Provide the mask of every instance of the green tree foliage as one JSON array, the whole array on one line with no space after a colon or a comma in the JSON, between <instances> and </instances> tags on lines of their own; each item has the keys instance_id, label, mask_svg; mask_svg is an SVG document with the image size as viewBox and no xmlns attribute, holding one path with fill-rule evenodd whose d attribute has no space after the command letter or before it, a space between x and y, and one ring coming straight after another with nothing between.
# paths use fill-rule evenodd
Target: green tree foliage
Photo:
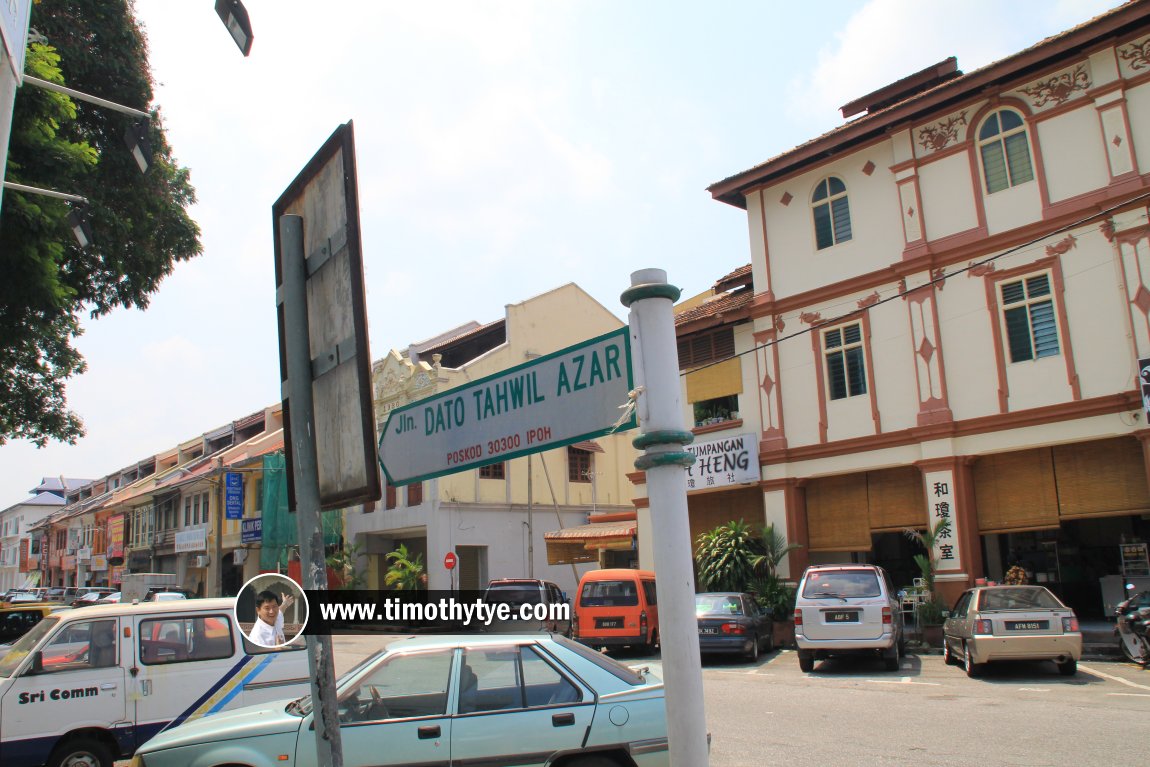
<instances>
[{"instance_id":1,"label":"green tree foliage","mask_svg":"<svg viewBox=\"0 0 1150 767\"><path fill-rule=\"evenodd\" d=\"M10 181L82 195L89 199L94 242L88 249L79 249L65 223L68 207L63 201L6 190L0 217L0 347L0 445L11 438L26 438L43 447L50 439L73 442L84 433L80 418L66 408L65 381L84 371L84 360L71 344L81 332L80 313L87 310L94 319L118 307L146 308L152 294L176 263L200 254L199 229L186 210L195 200L187 170L176 165L156 111L146 128L152 144L151 168L143 175L122 142L133 117L26 85L17 93L6 176ZM136 24L130 0L41 0L33 8L34 42L30 43L26 71L34 76L144 111L152 101L152 80L148 69L146 40Z\"/></svg>"},{"instance_id":2,"label":"green tree foliage","mask_svg":"<svg viewBox=\"0 0 1150 767\"><path fill-rule=\"evenodd\" d=\"M422 554L416 554L413 558L404 544L400 543L396 550L387 554L386 559L391 563L384 579L385 585L393 587L398 590L414 591L423 587L424 566L422 560Z\"/></svg>"}]
</instances>

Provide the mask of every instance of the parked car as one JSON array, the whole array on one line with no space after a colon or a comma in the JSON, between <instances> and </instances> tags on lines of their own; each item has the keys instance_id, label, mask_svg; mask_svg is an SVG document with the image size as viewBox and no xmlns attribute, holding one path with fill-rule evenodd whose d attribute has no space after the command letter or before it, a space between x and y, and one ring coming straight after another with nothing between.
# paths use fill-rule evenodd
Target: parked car
<instances>
[{"instance_id":1,"label":"parked car","mask_svg":"<svg viewBox=\"0 0 1150 767\"><path fill-rule=\"evenodd\" d=\"M1076 614L1045 587L1036 585L1003 585L974 588L962 593L944 624L943 637L944 659L947 663L962 664L970 677L980 675L986 663L1007 660L1053 660L1061 674L1068 676L1075 674L1082 651L1082 636Z\"/></svg>"},{"instance_id":2,"label":"parked car","mask_svg":"<svg viewBox=\"0 0 1150 767\"><path fill-rule=\"evenodd\" d=\"M185 600L188 598L185 593L177 591L152 591L146 597L145 602L159 602Z\"/></svg>"},{"instance_id":3,"label":"parked car","mask_svg":"<svg viewBox=\"0 0 1150 767\"><path fill-rule=\"evenodd\" d=\"M36 603L0 608L0 644L9 644L14 642L26 633L46 616L57 611L68 609L63 605L40 602Z\"/></svg>"},{"instance_id":4,"label":"parked car","mask_svg":"<svg viewBox=\"0 0 1150 767\"><path fill-rule=\"evenodd\" d=\"M399 640L338 680L337 695L344 763L348 766L428 764L561 764L565 767L601 767L605 765L665 766L669 764L663 683L654 674L636 672L603 655L561 636L529 635L422 637ZM299 767L314 767L316 761L311 696L220 714L163 731L140 748L136 754L147 767L182 767L188 764L242 764L261 767L290 763Z\"/></svg>"},{"instance_id":5,"label":"parked car","mask_svg":"<svg viewBox=\"0 0 1150 767\"><path fill-rule=\"evenodd\" d=\"M98 604L116 604L121 603L122 593L118 591L110 594L98 600Z\"/></svg>"},{"instance_id":6,"label":"parked car","mask_svg":"<svg viewBox=\"0 0 1150 767\"><path fill-rule=\"evenodd\" d=\"M804 672L812 671L816 660L838 655L859 654L882 657L887 670L897 670L905 647L904 630L899 600L888 575L880 566L861 564L811 566L805 570L799 584L794 612L795 634L800 669Z\"/></svg>"},{"instance_id":7,"label":"parked car","mask_svg":"<svg viewBox=\"0 0 1150 767\"><path fill-rule=\"evenodd\" d=\"M92 605L100 602L104 598L116 592L110 589L94 589L88 591L75 599L71 603L71 607L79 607Z\"/></svg>"},{"instance_id":8,"label":"parked car","mask_svg":"<svg viewBox=\"0 0 1150 767\"><path fill-rule=\"evenodd\" d=\"M573 636L585 644L595 647L639 646L651 650L659 641L659 615L655 576L653 572L622 568L609 568L585 572L580 580L573 619Z\"/></svg>"},{"instance_id":9,"label":"parked car","mask_svg":"<svg viewBox=\"0 0 1150 767\"><path fill-rule=\"evenodd\" d=\"M40 603L45 600L35 593L25 592L10 592L0 601L0 605L9 605L33 603Z\"/></svg>"},{"instance_id":10,"label":"parked car","mask_svg":"<svg viewBox=\"0 0 1150 767\"><path fill-rule=\"evenodd\" d=\"M704 653L738 653L751 660L757 660L761 651L768 652L773 649L772 639L773 621L770 612L759 605L751 594L732 592L710 592L695 594L695 610L698 627L700 651Z\"/></svg>"},{"instance_id":11,"label":"parked car","mask_svg":"<svg viewBox=\"0 0 1150 767\"><path fill-rule=\"evenodd\" d=\"M493 623L488 630L504 633L528 633L542 631L558 633L569 637L571 633L571 612L568 598L557 585L549 581L534 579L499 579L490 581L484 595L484 602L490 605L507 604L513 616Z\"/></svg>"}]
</instances>

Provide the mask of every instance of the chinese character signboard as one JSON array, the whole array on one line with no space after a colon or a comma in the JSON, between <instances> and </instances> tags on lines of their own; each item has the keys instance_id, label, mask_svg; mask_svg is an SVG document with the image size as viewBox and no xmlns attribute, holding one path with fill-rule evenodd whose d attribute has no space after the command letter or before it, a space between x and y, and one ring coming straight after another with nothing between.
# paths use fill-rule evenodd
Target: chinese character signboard
<instances>
[{"instance_id":1,"label":"chinese character signboard","mask_svg":"<svg viewBox=\"0 0 1150 767\"><path fill-rule=\"evenodd\" d=\"M926 472L924 476L927 497L928 517L931 530L937 530L936 544L933 552L937 562L936 569L940 571L961 570L962 566L955 505L954 478L952 471ZM937 527L945 521L945 525Z\"/></svg>"},{"instance_id":2,"label":"chinese character signboard","mask_svg":"<svg viewBox=\"0 0 1150 767\"><path fill-rule=\"evenodd\" d=\"M29 553L30 539L22 539L19 544L18 572L25 573L29 571Z\"/></svg>"},{"instance_id":3,"label":"chinese character signboard","mask_svg":"<svg viewBox=\"0 0 1150 767\"><path fill-rule=\"evenodd\" d=\"M1148 545L1144 543L1128 543L1120 545L1121 553L1122 572L1125 578L1138 577L1150 577L1150 556L1148 556Z\"/></svg>"},{"instance_id":4,"label":"chinese character signboard","mask_svg":"<svg viewBox=\"0 0 1150 767\"><path fill-rule=\"evenodd\" d=\"M122 560L125 556L124 547L125 517L123 514L112 516L108 521L108 540L109 542L108 553L109 558Z\"/></svg>"},{"instance_id":5,"label":"chinese character signboard","mask_svg":"<svg viewBox=\"0 0 1150 767\"><path fill-rule=\"evenodd\" d=\"M1144 416L1148 419L1147 422L1150 423L1150 358L1144 358L1138 360L1139 379L1138 381L1142 395L1144 410Z\"/></svg>"},{"instance_id":6,"label":"chinese character signboard","mask_svg":"<svg viewBox=\"0 0 1150 767\"><path fill-rule=\"evenodd\" d=\"M244 493L242 473L228 471L225 475L225 506L227 519L242 519L243 515Z\"/></svg>"},{"instance_id":7,"label":"chinese character signboard","mask_svg":"<svg viewBox=\"0 0 1150 767\"><path fill-rule=\"evenodd\" d=\"M696 456L696 462L687 469L687 491L758 482L760 478L757 441L752 434L741 434L735 436L688 444L685 449Z\"/></svg>"}]
</instances>

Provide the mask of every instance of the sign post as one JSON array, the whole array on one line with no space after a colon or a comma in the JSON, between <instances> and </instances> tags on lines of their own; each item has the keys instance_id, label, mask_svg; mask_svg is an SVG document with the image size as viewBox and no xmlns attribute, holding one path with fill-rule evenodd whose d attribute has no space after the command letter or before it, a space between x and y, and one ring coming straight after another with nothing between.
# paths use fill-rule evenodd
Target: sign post
<instances>
[{"instance_id":1,"label":"sign post","mask_svg":"<svg viewBox=\"0 0 1150 767\"><path fill-rule=\"evenodd\" d=\"M709 761L697 621L694 606L695 589L686 490L687 469L697 458L683 447L693 441L693 433L684 429L673 306L681 291L666 282L666 271L647 268L633 273L631 287L622 294L621 302L630 309L629 321L632 344L636 350L637 376L641 390L637 405L642 434L633 441L635 447L647 451L634 462L637 469L645 470L651 513L659 517L651 536L660 606L660 637L666 693L666 712L670 764L706 767Z\"/></svg>"},{"instance_id":2,"label":"sign post","mask_svg":"<svg viewBox=\"0 0 1150 767\"><path fill-rule=\"evenodd\" d=\"M390 411L379 442L379 461L391 485L402 485L504 461L631 428L637 424L633 413L619 424L619 408L626 402L633 387L630 343L626 327L510 369Z\"/></svg>"}]
</instances>

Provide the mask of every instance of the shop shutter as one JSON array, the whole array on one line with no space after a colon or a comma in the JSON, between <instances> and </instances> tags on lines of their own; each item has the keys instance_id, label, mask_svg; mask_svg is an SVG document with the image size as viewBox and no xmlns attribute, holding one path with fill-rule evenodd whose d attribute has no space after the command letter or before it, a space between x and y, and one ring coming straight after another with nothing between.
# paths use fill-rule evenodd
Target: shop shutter
<instances>
[{"instance_id":1,"label":"shop shutter","mask_svg":"<svg viewBox=\"0 0 1150 767\"><path fill-rule=\"evenodd\" d=\"M1141 445L1136 438L1121 437L1112 439L1056 446L1053 451L1060 517L1068 519L1088 517L1139 514L1150 512L1150 492L1147 485L1146 470Z\"/></svg>"},{"instance_id":2,"label":"shop shutter","mask_svg":"<svg viewBox=\"0 0 1150 767\"><path fill-rule=\"evenodd\" d=\"M689 372L685 375L688 402L693 403L739 394L742 390L741 358L735 358L704 368Z\"/></svg>"},{"instance_id":3,"label":"shop shutter","mask_svg":"<svg viewBox=\"0 0 1150 767\"><path fill-rule=\"evenodd\" d=\"M481 578L480 557L481 547L471 546L456 546L458 577L458 583L457 587L461 590L480 590L486 588L487 584L479 582Z\"/></svg>"},{"instance_id":4,"label":"shop shutter","mask_svg":"<svg viewBox=\"0 0 1150 767\"><path fill-rule=\"evenodd\" d=\"M689 496L689 516L692 551L697 549L696 541L700 535L732 520L741 520L755 528L756 534L765 521L761 491L757 487L752 489L716 492ZM652 509L652 523L657 526L659 522L657 510Z\"/></svg>"},{"instance_id":5,"label":"shop shutter","mask_svg":"<svg viewBox=\"0 0 1150 767\"><path fill-rule=\"evenodd\" d=\"M809 551L869 551L871 547L870 522L868 513L867 476L864 472L850 475L813 479L806 485L806 506L808 522Z\"/></svg>"},{"instance_id":6,"label":"shop shutter","mask_svg":"<svg viewBox=\"0 0 1150 767\"><path fill-rule=\"evenodd\" d=\"M1059 524L1057 499L1052 453L1049 448L985 455L975 462L972 473L979 528L981 534L1056 528Z\"/></svg>"},{"instance_id":7,"label":"shop shutter","mask_svg":"<svg viewBox=\"0 0 1150 767\"><path fill-rule=\"evenodd\" d=\"M927 523L927 514L922 473L917 467L913 466L867 472L867 495L870 530L874 532L900 531L907 528L923 528Z\"/></svg>"}]
</instances>

